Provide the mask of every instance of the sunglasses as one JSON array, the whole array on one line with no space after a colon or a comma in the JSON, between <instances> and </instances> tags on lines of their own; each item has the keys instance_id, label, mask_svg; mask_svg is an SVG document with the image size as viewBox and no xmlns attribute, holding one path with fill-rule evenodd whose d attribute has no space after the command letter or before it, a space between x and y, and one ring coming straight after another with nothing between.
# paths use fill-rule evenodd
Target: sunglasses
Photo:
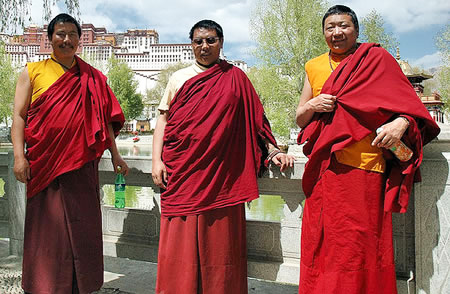
<instances>
[{"instance_id":1,"label":"sunglasses","mask_svg":"<svg viewBox=\"0 0 450 294\"><path fill-rule=\"evenodd\" d=\"M202 45L205 40L207 44L210 45L216 44L217 42L220 38L218 37L209 37L207 38L196 38L192 40L192 43L197 46L201 46Z\"/></svg>"}]
</instances>

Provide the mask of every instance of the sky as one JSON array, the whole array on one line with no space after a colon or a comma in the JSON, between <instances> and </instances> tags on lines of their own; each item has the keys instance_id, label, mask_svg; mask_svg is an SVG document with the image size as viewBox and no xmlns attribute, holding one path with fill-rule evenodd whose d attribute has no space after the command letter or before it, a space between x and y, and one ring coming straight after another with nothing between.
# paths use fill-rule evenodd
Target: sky
<instances>
[{"instance_id":1,"label":"sky","mask_svg":"<svg viewBox=\"0 0 450 294\"><path fill-rule=\"evenodd\" d=\"M189 43L188 33L193 24L202 19L213 19L223 27L225 39L224 48L224 53L229 59L246 61L250 66L256 62L251 53L255 46L249 27L250 20L256 0L215 0L211 1L185 0L80 0L80 17L82 23L91 23L97 27L105 27L108 32L124 32L128 29L154 29L159 33L160 43ZM443 30L445 26L450 23L450 0L378 0L374 1L362 0L351 0L349 1L329 1L330 5L339 4L347 5L355 11L360 20L374 9L384 18L386 31L392 34L399 42L401 59L406 60L413 66L418 66L427 69L439 66L441 62L435 43L435 38L438 32ZM42 25L42 0L31 0L31 23ZM53 16L61 12L66 12L62 1L52 8Z\"/></svg>"}]
</instances>

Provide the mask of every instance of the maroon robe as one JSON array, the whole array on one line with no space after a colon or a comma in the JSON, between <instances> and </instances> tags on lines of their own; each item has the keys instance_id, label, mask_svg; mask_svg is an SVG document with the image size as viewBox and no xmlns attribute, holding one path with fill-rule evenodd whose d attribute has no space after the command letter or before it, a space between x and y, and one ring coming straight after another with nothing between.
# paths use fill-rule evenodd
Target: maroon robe
<instances>
[{"instance_id":1,"label":"maroon robe","mask_svg":"<svg viewBox=\"0 0 450 294\"><path fill-rule=\"evenodd\" d=\"M110 146L113 139L109 137L108 124L112 123L116 135L124 122L123 113L103 74L77 57L77 65L63 75L29 107L25 139L27 146L27 156L31 170L31 179L27 185L27 201L25 227L22 286L26 292L63 294L68 293L90 293L100 288L103 283L103 260L101 215L97 163L106 148Z\"/></svg>"},{"instance_id":2,"label":"maroon robe","mask_svg":"<svg viewBox=\"0 0 450 294\"><path fill-rule=\"evenodd\" d=\"M263 138L276 146L276 142L272 134L261 103L253 87L245 74L239 69L223 61L206 71L188 80L177 93L170 106L167 124L164 133L164 141L162 157L168 173L167 190L161 194L161 211L163 216L178 216L196 214L212 209L235 205L256 199L259 195L257 179L264 147Z\"/></svg>"},{"instance_id":3,"label":"maroon robe","mask_svg":"<svg viewBox=\"0 0 450 294\"><path fill-rule=\"evenodd\" d=\"M106 82L106 76L77 57L78 66L75 66L61 77L35 101L31 104L27 114L27 126L25 130L25 141L27 145L27 151L26 156L31 168L31 179L27 185L27 198L31 197L45 188L58 176L72 170L80 168L88 162L100 158L105 150L111 146L108 130L108 124L112 122L114 131L117 135L124 122L124 115L117 100Z\"/></svg>"},{"instance_id":4,"label":"maroon robe","mask_svg":"<svg viewBox=\"0 0 450 294\"><path fill-rule=\"evenodd\" d=\"M168 172L167 190L161 194L161 234L158 258L157 293L211 293L215 294L238 293L247 293L247 269L245 229L246 225L244 203L258 197L257 176L260 170L263 155L267 156L264 140L277 146L259 99L247 76L239 69L223 61L211 68L187 81L177 93L170 106L167 125L164 133L163 160Z\"/></svg>"}]
</instances>

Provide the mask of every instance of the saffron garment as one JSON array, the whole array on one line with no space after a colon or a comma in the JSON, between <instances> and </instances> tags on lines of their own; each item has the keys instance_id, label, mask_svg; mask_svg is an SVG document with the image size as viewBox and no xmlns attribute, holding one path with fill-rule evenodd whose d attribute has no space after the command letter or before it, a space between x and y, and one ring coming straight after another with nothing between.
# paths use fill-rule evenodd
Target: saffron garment
<instances>
[{"instance_id":1,"label":"saffron garment","mask_svg":"<svg viewBox=\"0 0 450 294\"><path fill-rule=\"evenodd\" d=\"M161 212L163 216L180 216L196 214L209 210L239 204L255 199L259 196L257 177L261 163L265 139L276 146L275 140L271 132L269 123L265 117L262 105L253 87L245 74L239 69L223 61L185 82L172 101L168 114L168 121L165 129L162 158L168 173L167 190L161 194Z\"/></svg>"},{"instance_id":2,"label":"saffron garment","mask_svg":"<svg viewBox=\"0 0 450 294\"><path fill-rule=\"evenodd\" d=\"M25 139L27 146L27 158L30 163L32 177L27 186L27 201L24 242L23 274L22 285L26 292L37 293L89 293L99 289L103 282L102 232L97 163L100 156L111 143L107 126L111 122L116 133L124 123L123 114L117 101L106 83L106 77L76 56L76 64L66 73L59 71L60 77L55 81L56 62L49 60L28 64L31 85L46 90L30 104L25 132Z\"/></svg>"},{"instance_id":3,"label":"saffron garment","mask_svg":"<svg viewBox=\"0 0 450 294\"><path fill-rule=\"evenodd\" d=\"M173 294L184 293L191 294L248 294L247 286L246 225L244 204L206 211L201 214L181 217L161 217L161 231L159 243L158 267L156 293Z\"/></svg>"},{"instance_id":4,"label":"saffron garment","mask_svg":"<svg viewBox=\"0 0 450 294\"><path fill-rule=\"evenodd\" d=\"M388 52L374 44L361 44L355 52L342 61L323 86L322 92L337 96L335 112L329 113L316 113L309 124L300 132L298 140L300 144L306 142L303 150L308 159L302 181L304 191L307 198L302 219L301 269L299 293L388 293L397 293L392 240L392 228L391 211L406 212L409 195L414 178L418 179L418 168L422 159L422 146L439 134L439 128L430 116L395 60ZM400 114L408 118L410 125L402 139L414 152L413 158L404 163L397 160L386 150L382 150L386 161L386 170L384 174L353 167L338 162L333 154L350 146L371 134L381 125L395 118Z\"/></svg>"},{"instance_id":5,"label":"saffron garment","mask_svg":"<svg viewBox=\"0 0 450 294\"><path fill-rule=\"evenodd\" d=\"M53 84L62 76L65 72L63 68L60 64L56 62L56 58L52 52L51 58L38 62L33 62L27 63L28 72L30 79L32 91L32 95L31 104L38 98ZM75 58L70 68L76 66L76 60Z\"/></svg>"}]
</instances>

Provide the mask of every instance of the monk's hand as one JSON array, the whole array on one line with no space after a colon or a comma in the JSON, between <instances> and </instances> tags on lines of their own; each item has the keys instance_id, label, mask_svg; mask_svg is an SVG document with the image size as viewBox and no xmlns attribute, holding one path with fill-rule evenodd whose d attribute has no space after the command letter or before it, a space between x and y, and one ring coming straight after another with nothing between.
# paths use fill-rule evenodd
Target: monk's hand
<instances>
[{"instance_id":1,"label":"monk's hand","mask_svg":"<svg viewBox=\"0 0 450 294\"><path fill-rule=\"evenodd\" d=\"M15 158L14 163L13 171L15 176L17 180L26 184L31 178L31 171L28 160L24 157L20 157L22 158Z\"/></svg>"},{"instance_id":2,"label":"monk's hand","mask_svg":"<svg viewBox=\"0 0 450 294\"><path fill-rule=\"evenodd\" d=\"M307 103L311 109L315 112L330 112L334 111L335 108L336 96L335 96L328 94L319 94L319 95L309 100L308 101Z\"/></svg>"},{"instance_id":3,"label":"monk's hand","mask_svg":"<svg viewBox=\"0 0 450 294\"><path fill-rule=\"evenodd\" d=\"M152 177L153 181L157 186L161 188L166 189L167 177L167 172L166 168L164 164L161 160L153 160L152 163Z\"/></svg>"},{"instance_id":4,"label":"monk's hand","mask_svg":"<svg viewBox=\"0 0 450 294\"><path fill-rule=\"evenodd\" d=\"M286 153L279 153L272 157L272 162L276 165L280 167L280 171L283 172L289 167L291 168L294 166L294 162L295 158L294 156L285 154Z\"/></svg>"},{"instance_id":5,"label":"monk's hand","mask_svg":"<svg viewBox=\"0 0 450 294\"><path fill-rule=\"evenodd\" d=\"M409 125L406 119L402 117L399 117L394 120L381 126L380 130L375 138L372 143L372 146L376 146L381 148L385 148L389 149L396 143L400 140L407 129Z\"/></svg>"},{"instance_id":6,"label":"monk's hand","mask_svg":"<svg viewBox=\"0 0 450 294\"><path fill-rule=\"evenodd\" d=\"M117 154L111 157L115 173L120 173L126 176L128 175L129 169L129 168L127 164L120 155L121 154ZM120 169L118 168L119 166L120 168Z\"/></svg>"}]
</instances>

